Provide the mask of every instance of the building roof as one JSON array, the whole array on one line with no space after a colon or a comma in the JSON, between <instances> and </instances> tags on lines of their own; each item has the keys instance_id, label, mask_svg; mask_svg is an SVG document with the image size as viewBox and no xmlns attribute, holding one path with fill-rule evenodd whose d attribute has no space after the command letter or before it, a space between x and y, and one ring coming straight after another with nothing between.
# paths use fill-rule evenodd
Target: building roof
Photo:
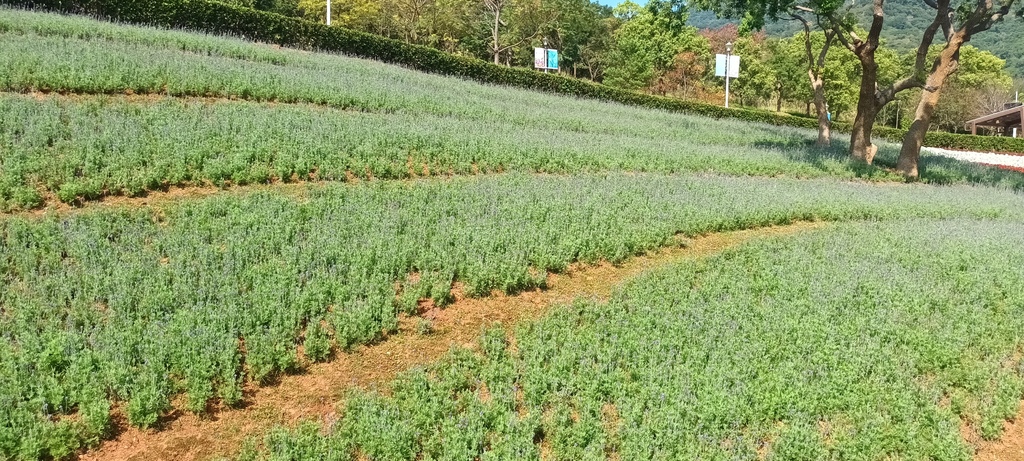
<instances>
[{"instance_id":1,"label":"building roof","mask_svg":"<svg viewBox=\"0 0 1024 461\"><path fill-rule=\"evenodd\" d=\"M1007 127L1020 126L1024 117L1024 106L1017 106L965 122L967 127L975 127L979 126L988 127Z\"/></svg>"}]
</instances>

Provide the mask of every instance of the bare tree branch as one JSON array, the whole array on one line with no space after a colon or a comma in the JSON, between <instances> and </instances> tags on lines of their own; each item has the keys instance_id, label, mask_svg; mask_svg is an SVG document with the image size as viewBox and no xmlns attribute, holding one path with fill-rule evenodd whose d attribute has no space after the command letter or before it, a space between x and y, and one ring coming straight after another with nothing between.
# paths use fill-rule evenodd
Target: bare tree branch
<instances>
[{"instance_id":1,"label":"bare tree branch","mask_svg":"<svg viewBox=\"0 0 1024 461\"><path fill-rule=\"evenodd\" d=\"M976 24L971 27L967 28L968 39L975 34L990 29L995 23L1000 21L1011 12L1013 1L1008 1L1002 5L999 9L992 11L993 6L991 0L979 0L977 8L974 15L978 15L979 17Z\"/></svg>"},{"instance_id":2,"label":"bare tree branch","mask_svg":"<svg viewBox=\"0 0 1024 461\"><path fill-rule=\"evenodd\" d=\"M825 42L822 48L819 53L818 57L817 62L818 67L823 67L828 51L835 39L836 33L832 30L828 30L825 34Z\"/></svg>"}]
</instances>

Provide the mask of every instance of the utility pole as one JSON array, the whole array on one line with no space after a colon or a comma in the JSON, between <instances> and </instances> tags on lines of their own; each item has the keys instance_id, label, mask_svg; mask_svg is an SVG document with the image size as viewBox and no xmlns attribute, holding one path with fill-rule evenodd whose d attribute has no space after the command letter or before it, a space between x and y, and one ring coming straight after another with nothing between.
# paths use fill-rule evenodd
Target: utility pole
<instances>
[{"instance_id":1,"label":"utility pole","mask_svg":"<svg viewBox=\"0 0 1024 461\"><path fill-rule=\"evenodd\" d=\"M731 54L733 43L730 41L726 43L726 55L725 88L725 107L729 109L730 89L730 74L731 70L730 68Z\"/></svg>"},{"instance_id":2,"label":"utility pole","mask_svg":"<svg viewBox=\"0 0 1024 461\"><path fill-rule=\"evenodd\" d=\"M327 25L331 25L332 8L331 7L331 0L327 0L326 7L326 23Z\"/></svg>"},{"instance_id":3,"label":"utility pole","mask_svg":"<svg viewBox=\"0 0 1024 461\"><path fill-rule=\"evenodd\" d=\"M545 53L547 53L548 44L548 40L547 37L544 37L543 40L543 46L545 49ZM543 70L543 71L546 75L548 73L548 69L546 66Z\"/></svg>"}]
</instances>

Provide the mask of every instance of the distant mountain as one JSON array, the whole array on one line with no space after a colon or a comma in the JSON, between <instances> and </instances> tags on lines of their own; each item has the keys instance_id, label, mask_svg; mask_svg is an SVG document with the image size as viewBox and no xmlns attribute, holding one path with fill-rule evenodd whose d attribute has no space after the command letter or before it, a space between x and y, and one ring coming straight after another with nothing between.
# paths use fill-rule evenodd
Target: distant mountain
<instances>
[{"instance_id":1,"label":"distant mountain","mask_svg":"<svg viewBox=\"0 0 1024 461\"><path fill-rule=\"evenodd\" d=\"M888 0L886 4L886 20L882 36L888 45L900 51L907 51L917 48L923 29L930 23L934 11L919 0ZM1016 78L1024 78L1024 20L1013 17L974 37L970 43L981 49L989 51L1007 61L1007 71ZM690 15L689 24L698 28L716 28L733 21L718 19L714 13L693 11ZM765 27L770 36L780 37L790 36L798 31L798 24L793 21L780 21ZM854 8L855 14L862 19L862 24L867 25L871 15L871 2L867 0L855 0L859 2Z\"/></svg>"}]
</instances>

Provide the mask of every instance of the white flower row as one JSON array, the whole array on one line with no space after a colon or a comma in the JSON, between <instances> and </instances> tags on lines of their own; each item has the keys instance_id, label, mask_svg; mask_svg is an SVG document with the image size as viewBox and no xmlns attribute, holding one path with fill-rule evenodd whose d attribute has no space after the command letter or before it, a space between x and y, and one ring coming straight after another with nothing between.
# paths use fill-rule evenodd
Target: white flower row
<instances>
[{"instance_id":1,"label":"white flower row","mask_svg":"<svg viewBox=\"0 0 1024 461\"><path fill-rule=\"evenodd\" d=\"M934 154L953 158L964 161L994 165L999 165L1024 168L1024 156L1003 154L960 151L927 147L921 150Z\"/></svg>"}]
</instances>

